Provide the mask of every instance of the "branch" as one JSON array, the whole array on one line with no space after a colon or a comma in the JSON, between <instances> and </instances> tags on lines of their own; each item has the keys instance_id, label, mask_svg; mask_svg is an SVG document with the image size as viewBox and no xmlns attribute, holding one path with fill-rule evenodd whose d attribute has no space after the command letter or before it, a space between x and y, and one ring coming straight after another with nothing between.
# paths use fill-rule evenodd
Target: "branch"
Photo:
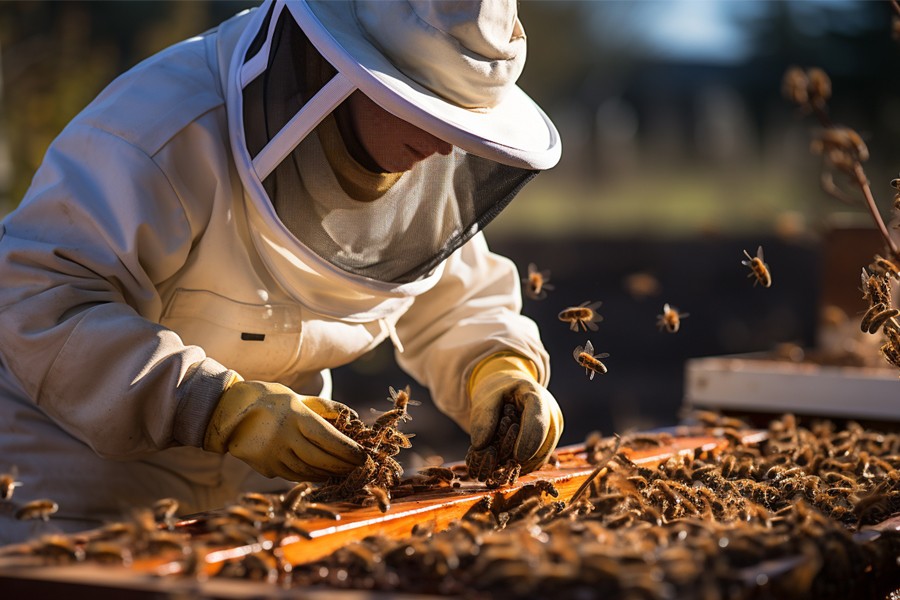
<instances>
[{"instance_id":1,"label":"branch","mask_svg":"<svg viewBox=\"0 0 900 600\"><path fill-rule=\"evenodd\" d=\"M895 260L900 258L900 250L890 235L884 222L879 212L861 163L857 162L854 167L854 174L865 197L867 206L882 236L885 240L892 256Z\"/></svg>"}]
</instances>

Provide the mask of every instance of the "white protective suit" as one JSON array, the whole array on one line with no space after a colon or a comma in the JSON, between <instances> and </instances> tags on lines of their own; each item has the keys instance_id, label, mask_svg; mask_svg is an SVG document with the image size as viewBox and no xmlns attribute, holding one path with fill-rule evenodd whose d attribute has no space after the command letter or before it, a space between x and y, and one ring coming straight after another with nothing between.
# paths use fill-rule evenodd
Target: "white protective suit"
<instances>
[{"instance_id":1,"label":"white protective suit","mask_svg":"<svg viewBox=\"0 0 900 600\"><path fill-rule=\"evenodd\" d=\"M114 81L54 140L21 205L0 224L0 473L15 466L21 483L13 502L50 497L61 506L51 522L62 529L87 528L163 497L180 498L182 514L223 506L243 490L263 491L287 488L287 482L265 478L231 456L201 450L206 425L232 369L248 379L282 382L305 394L328 394L328 369L347 364L390 337L401 367L429 390L436 405L464 428L468 427L467 373L482 357L509 348L535 361L543 386L548 380L548 359L534 322L521 315L519 280L514 263L490 252L479 232L423 277L403 284L381 283L339 270L310 251L279 222L257 179L252 190L244 183L255 178L247 152L235 148L229 118L235 46L257 10L234 17L213 30L154 55ZM10 503L0 503L0 543L33 533L30 525L9 519Z\"/></svg>"}]
</instances>

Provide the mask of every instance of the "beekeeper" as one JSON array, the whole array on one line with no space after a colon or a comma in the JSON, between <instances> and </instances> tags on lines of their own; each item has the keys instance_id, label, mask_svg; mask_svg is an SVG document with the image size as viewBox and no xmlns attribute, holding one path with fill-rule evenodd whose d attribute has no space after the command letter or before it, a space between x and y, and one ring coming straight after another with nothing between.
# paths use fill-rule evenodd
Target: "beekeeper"
<instances>
[{"instance_id":1,"label":"beekeeper","mask_svg":"<svg viewBox=\"0 0 900 600\"><path fill-rule=\"evenodd\" d=\"M538 468L556 447L564 425L559 406L547 389L549 362L535 323L521 315L519 279L514 263L489 251L481 231L537 172L557 164L561 149L557 129L516 83L526 57L526 38L513 0L277 1L231 18L212 31L168 48L115 79L52 143L21 205L0 225L0 473L15 468L20 482L0 521L6 541L31 531L12 518L10 506L45 497L60 505L51 522L63 530L91 527L164 496L179 499L182 514L221 507L242 491L277 491L299 480L317 481L347 473L365 461L362 449L326 422L343 406L330 400L329 368L346 365L390 338L400 367L429 390L435 404L465 430L476 449L487 445L497 425L504 390L524 380L528 385L516 455L526 471Z\"/></svg>"}]
</instances>

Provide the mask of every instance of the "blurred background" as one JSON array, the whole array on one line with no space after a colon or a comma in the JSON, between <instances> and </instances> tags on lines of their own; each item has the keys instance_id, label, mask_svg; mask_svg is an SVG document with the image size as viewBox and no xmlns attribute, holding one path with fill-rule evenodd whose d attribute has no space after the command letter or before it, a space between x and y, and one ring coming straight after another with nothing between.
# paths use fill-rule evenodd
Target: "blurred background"
<instances>
[{"instance_id":1,"label":"blurred background","mask_svg":"<svg viewBox=\"0 0 900 600\"><path fill-rule=\"evenodd\" d=\"M834 222L872 224L861 205L846 205L824 194L819 186L820 163L808 150L815 122L781 97L781 78L788 66L821 67L833 78L832 119L860 131L872 154L865 168L883 212L890 211L893 192L889 183L900 167L894 142L900 132L900 80L894 71L900 49L892 38L890 2L832 0L774 1L522 1L519 10L529 38L529 59L520 83L557 123L565 146L559 167L536 178L485 232L491 247L514 260L524 276L529 262L549 271L554 290L543 300L524 299L524 312L538 323L551 358L551 389L566 413L564 444L579 443L590 430L610 434L677 423L687 358L767 350L783 342L814 345L823 279L828 275L822 239ZM167 45L199 33L257 2L211 0L173 1L0 2L0 215L16 207L50 141L114 76ZM413 385L413 398L427 399L427 392L396 368L391 347L384 345L357 363L335 370L335 397L366 414L369 408L387 409L387 386ZM414 454L456 460L464 456L468 437L426 402L413 410ZM597 332L575 333L556 318L561 308L601 299L603 320ZM573 349L590 339L597 352L608 352L608 373L590 380L572 358ZM774 278L772 288L754 287L740 261L762 244ZM676 335L659 332L655 320L666 302L690 314ZM858 287L858 267L845 286Z\"/></svg>"}]
</instances>

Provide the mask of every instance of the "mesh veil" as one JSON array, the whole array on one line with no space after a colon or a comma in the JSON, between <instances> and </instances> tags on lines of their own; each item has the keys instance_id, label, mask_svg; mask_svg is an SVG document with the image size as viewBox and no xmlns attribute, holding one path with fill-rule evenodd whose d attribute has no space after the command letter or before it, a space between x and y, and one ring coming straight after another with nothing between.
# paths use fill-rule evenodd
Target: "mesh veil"
<instances>
[{"instance_id":1,"label":"mesh veil","mask_svg":"<svg viewBox=\"0 0 900 600\"><path fill-rule=\"evenodd\" d=\"M449 155L433 154L402 175L382 196L368 202L352 198L340 185L322 147L323 122L262 182L280 220L303 245L343 271L384 282L407 283L425 276L499 214L536 172L484 159L455 147ZM244 125L249 155L254 157L334 74L333 67L321 58L288 11L282 11L274 29L267 69L244 88ZM249 47L247 58L252 57L261 45L256 42ZM260 29L264 37L267 23Z\"/></svg>"}]
</instances>

